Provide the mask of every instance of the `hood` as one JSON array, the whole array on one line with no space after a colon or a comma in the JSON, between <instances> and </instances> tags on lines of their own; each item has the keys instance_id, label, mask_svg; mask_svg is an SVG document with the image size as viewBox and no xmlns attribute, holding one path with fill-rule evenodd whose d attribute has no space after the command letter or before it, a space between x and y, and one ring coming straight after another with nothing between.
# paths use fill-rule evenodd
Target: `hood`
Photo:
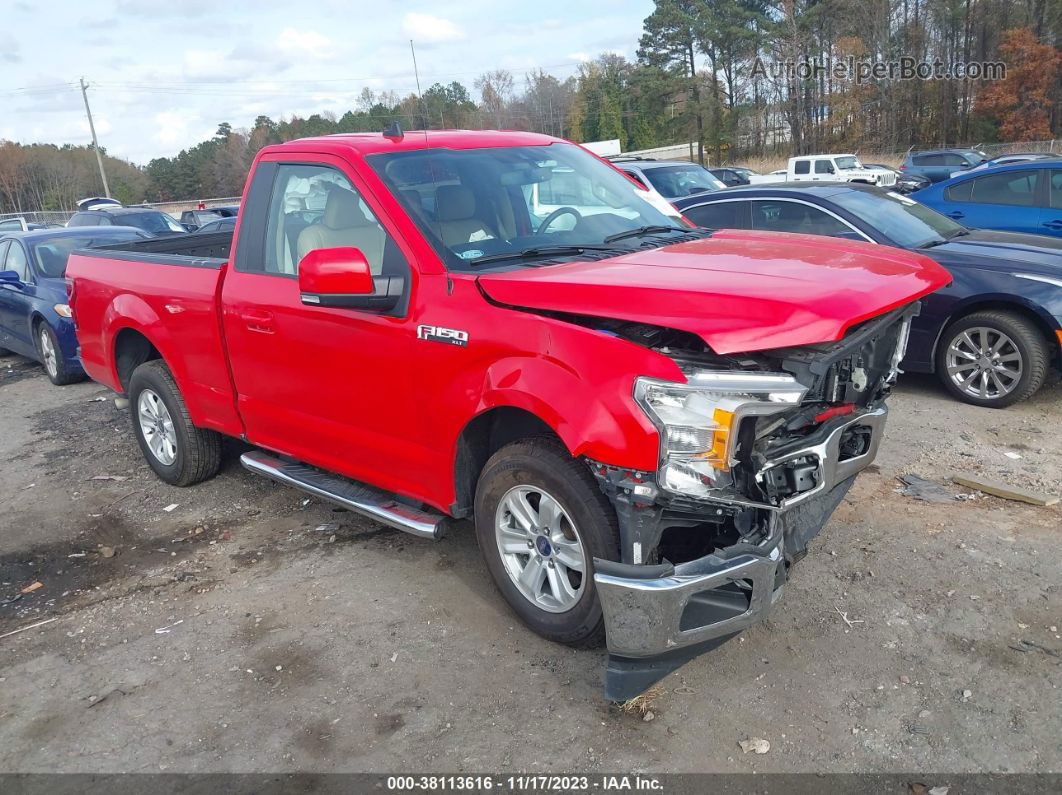
<instances>
[{"instance_id":1,"label":"hood","mask_svg":"<svg viewBox=\"0 0 1062 795\"><path fill-rule=\"evenodd\" d=\"M1008 271L1013 271L1016 264L1026 269L1058 277L1062 274L1062 239L1040 235L984 230L970 230L970 234L958 237L937 247L930 252L968 258L999 258L999 262L978 262L977 264L997 265Z\"/></svg>"},{"instance_id":2,"label":"hood","mask_svg":"<svg viewBox=\"0 0 1062 795\"><path fill-rule=\"evenodd\" d=\"M477 281L487 296L496 302L515 307L617 319L666 327L698 334L716 353L739 353L839 340L849 327L909 303L949 283L952 277L932 260L921 255L866 243L795 234L722 230L710 238L654 249L634 252L603 261L579 262L480 276Z\"/></svg>"},{"instance_id":3,"label":"hood","mask_svg":"<svg viewBox=\"0 0 1062 795\"><path fill-rule=\"evenodd\" d=\"M46 293L49 298L55 299L57 303L65 303L67 299L67 287L65 278L61 277L40 277L37 281L37 294L40 299L46 297L41 293Z\"/></svg>"}]
</instances>

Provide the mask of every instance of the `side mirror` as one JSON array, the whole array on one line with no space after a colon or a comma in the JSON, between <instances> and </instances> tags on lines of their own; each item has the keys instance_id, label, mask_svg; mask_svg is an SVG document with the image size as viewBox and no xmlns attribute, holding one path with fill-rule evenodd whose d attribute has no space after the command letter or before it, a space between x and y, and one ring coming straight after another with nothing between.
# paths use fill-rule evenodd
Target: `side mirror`
<instances>
[{"instance_id":1,"label":"side mirror","mask_svg":"<svg viewBox=\"0 0 1062 795\"><path fill-rule=\"evenodd\" d=\"M11 270L6 270L4 271L0 271L0 283L17 285L22 283L17 271Z\"/></svg>"},{"instance_id":2,"label":"side mirror","mask_svg":"<svg viewBox=\"0 0 1062 795\"><path fill-rule=\"evenodd\" d=\"M365 256L359 249L350 246L314 250L305 255L298 265L298 281L302 303L315 306L383 310L396 308L404 292L404 279L400 276L374 277Z\"/></svg>"},{"instance_id":3,"label":"side mirror","mask_svg":"<svg viewBox=\"0 0 1062 795\"><path fill-rule=\"evenodd\" d=\"M188 232L194 232L199 227L195 224L190 222L181 222L181 226Z\"/></svg>"}]
</instances>

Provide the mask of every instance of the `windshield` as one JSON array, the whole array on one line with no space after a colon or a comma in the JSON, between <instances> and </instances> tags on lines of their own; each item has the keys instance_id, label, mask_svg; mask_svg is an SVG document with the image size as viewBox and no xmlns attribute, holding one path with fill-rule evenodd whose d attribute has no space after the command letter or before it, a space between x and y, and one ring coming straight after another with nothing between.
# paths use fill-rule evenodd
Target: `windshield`
<instances>
[{"instance_id":1,"label":"windshield","mask_svg":"<svg viewBox=\"0 0 1062 795\"><path fill-rule=\"evenodd\" d=\"M941 214L917 202L892 192L886 193L853 190L843 192L829 198L902 247L915 248L949 239L966 231L963 227Z\"/></svg>"},{"instance_id":2,"label":"windshield","mask_svg":"<svg viewBox=\"0 0 1062 795\"><path fill-rule=\"evenodd\" d=\"M68 259L73 250L104 244L144 239L143 234L130 230L114 231L104 235L94 233L82 235L57 237L31 245L34 258L41 275L48 278L59 278L64 276Z\"/></svg>"},{"instance_id":3,"label":"windshield","mask_svg":"<svg viewBox=\"0 0 1062 795\"><path fill-rule=\"evenodd\" d=\"M683 197L694 194L723 189L725 185L707 170L697 165L645 168L642 173L662 196L669 199Z\"/></svg>"},{"instance_id":4,"label":"windshield","mask_svg":"<svg viewBox=\"0 0 1062 795\"><path fill-rule=\"evenodd\" d=\"M153 234L159 234L169 232L187 232L175 219L163 212L144 212L142 213L125 213L114 216L115 221L121 225L133 226Z\"/></svg>"},{"instance_id":5,"label":"windshield","mask_svg":"<svg viewBox=\"0 0 1062 795\"><path fill-rule=\"evenodd\" d=\"M575 145L557 143L546 146L468 149L430 149L374 155L365 158L398 199L449 268L462 271L477 267L477 261L511 254L506 266L520 259L533 260L532 250L583 246L594 247L611 246L610 237L646 227L691 231L677 215L667 215L648 201L646 192L609 166ZM637 234L623 244L614 246L617 250L637 243Z\"/></svg>"},{"instance_id":6,"label":"windshield","mask_svg":"<svg viewBox=\"0 0 1062 795\"><path fill-rule=\"evenodd\" d=\"M840 170L857 169L862 168L862 165L855 156L842 156L834 159L837 166Z\"/></svg>"}]
</instances>

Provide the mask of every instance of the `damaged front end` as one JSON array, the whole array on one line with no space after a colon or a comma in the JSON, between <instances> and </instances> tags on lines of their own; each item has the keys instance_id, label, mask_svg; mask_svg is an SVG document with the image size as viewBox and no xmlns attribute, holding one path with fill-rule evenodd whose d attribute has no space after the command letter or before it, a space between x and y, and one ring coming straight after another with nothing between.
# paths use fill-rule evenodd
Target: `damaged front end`
<instances>
[{"instance_id":1,"label":"damaged front end","mask_svg":"<svg viewBox=\"0 0 1062 795\"><path fill-rule=\"evenodd\" d=\"M838 342L721 358L684 336L660 336L654 346L646 329L631 330L657 351L674 359L688 379L685 384L638 378L634 398L658 429L661 456L656 472L641 472L587 462L618 513L621 536L621 561L595 560L595 583L604 613L609 654L605 694L617 702L631 698L688 660L718 645L764 617L780 594L791 565L798 560L850 488L856 474L873 461L882 437L887 411L884 402L898 374L917 303L859 325Z\"/></svg>"}]
</instances>

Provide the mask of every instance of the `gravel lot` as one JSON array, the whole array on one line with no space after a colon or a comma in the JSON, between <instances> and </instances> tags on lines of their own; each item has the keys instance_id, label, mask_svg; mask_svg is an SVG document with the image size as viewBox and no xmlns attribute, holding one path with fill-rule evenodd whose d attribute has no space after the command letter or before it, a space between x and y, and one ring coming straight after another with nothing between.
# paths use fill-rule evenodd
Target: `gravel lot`
<instances>
[{"instance_id":1,"label":"gravel lot","mask_svg":"<svg viewBox=\"0 0 1062 795\"><path fill-rule=\"evenodd\" d=\"M1062 511L973 495L948 483L951 472L976 472L1052 493L1062 493L1062 390L1056 385L1009 411L991 411L953 403L927 378L907 378L899 387L878 466L864 474L801 564L768 622L665 679L650 707L652 720L609 706L600 695L603 653L574 651L542 641L518 624L491 585L467 525L437 545L389 530L243 472L235 442L217 479L187 490L165 486L150 473L108 391L90 382L56 389L32 363L12 356L0 361L0 517L0 602L20 596L0 607L0 634L54 617L51 623L0 639L0 771L569 771L602 772L783 771L1062 771ZM929 503L901 493L897 476L910 472L942 483L950 498ZM739 740L768 739L767 754L742 753Z\"/></svg>"}]
</instances>

